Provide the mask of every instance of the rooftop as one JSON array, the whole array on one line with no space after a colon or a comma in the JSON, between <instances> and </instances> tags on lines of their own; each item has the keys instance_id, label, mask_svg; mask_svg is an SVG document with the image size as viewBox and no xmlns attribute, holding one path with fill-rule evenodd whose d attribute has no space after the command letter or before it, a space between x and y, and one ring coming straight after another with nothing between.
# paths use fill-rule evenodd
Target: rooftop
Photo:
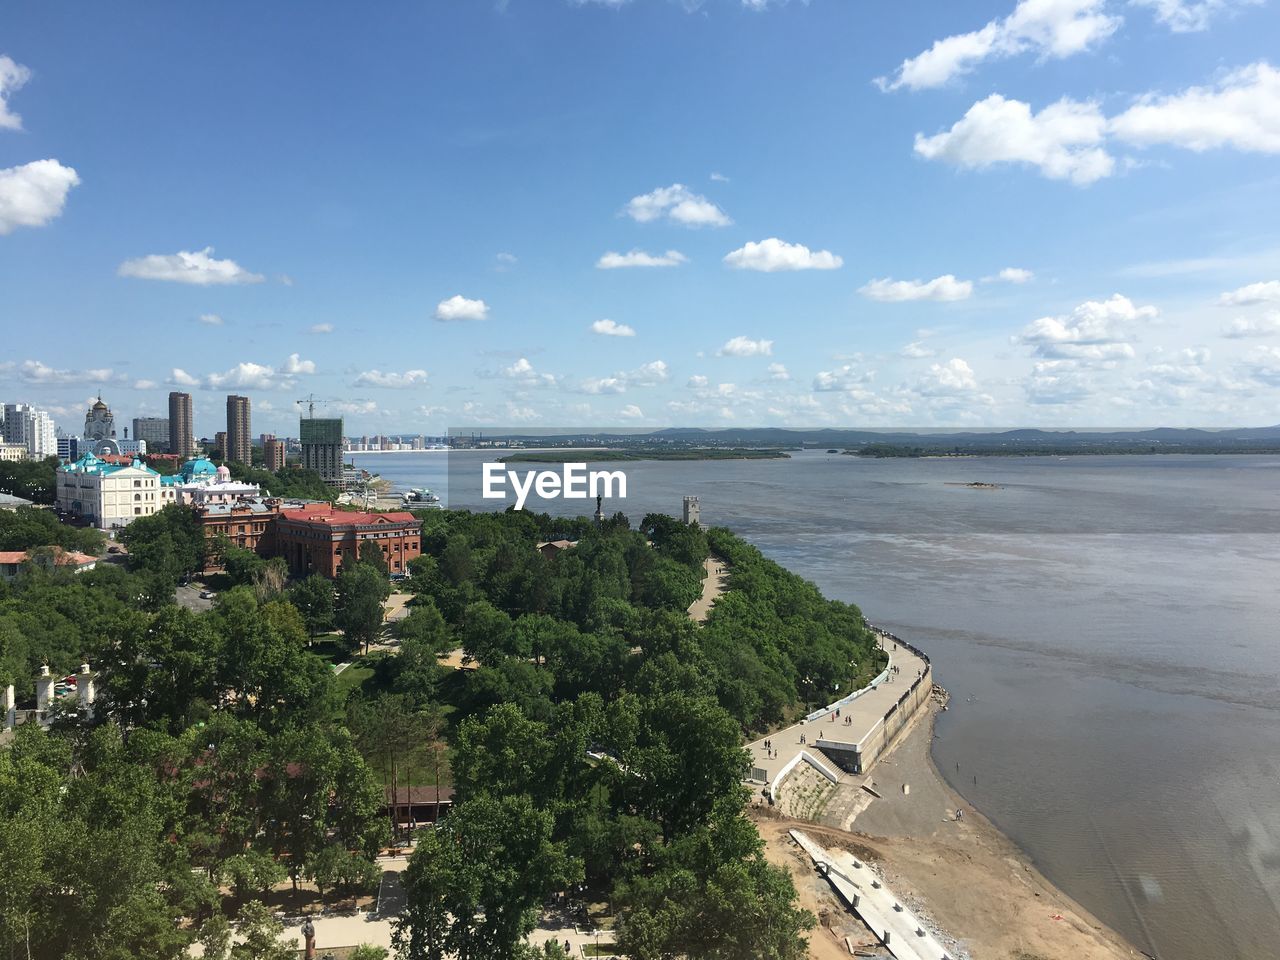
<instances>
[{"instance_id":1,"label":"rooftop","mask_svg":"<svg viewBox=\"0 0 1280 960\"><path fill-rule=\"evenodd\" d=\"M330 504L318 503L300 508L287 508L282 511L282 518L295 522L316 523L335 527L376 525L386 523L419 523L412 513L402 511L381 513L357 511L338 511Z\"/></svg>"}]
</instances>

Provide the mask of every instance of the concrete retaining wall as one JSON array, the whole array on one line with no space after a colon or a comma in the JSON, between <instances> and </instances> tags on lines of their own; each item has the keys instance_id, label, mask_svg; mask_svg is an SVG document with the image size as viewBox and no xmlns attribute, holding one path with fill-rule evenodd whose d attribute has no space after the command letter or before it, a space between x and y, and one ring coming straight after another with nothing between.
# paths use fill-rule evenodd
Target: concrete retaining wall
<instances>
[{"instance_id":1,"label":"concrete retaining wall","mask_svg":"<svg viewBox=\"0 0 1280 960\"><path fill-rule=\"evenodd\" d=\"M856 757L853 764L854 772L863 773L884 753L891 747L896 737L911 721L919 709L927 703L932 691L932 670L928 656L916 647L881 629L879 633L890 641L908 649L926 663L923 674L912 683L897 701L855 747Z\"/></svg>"}]
</instances>

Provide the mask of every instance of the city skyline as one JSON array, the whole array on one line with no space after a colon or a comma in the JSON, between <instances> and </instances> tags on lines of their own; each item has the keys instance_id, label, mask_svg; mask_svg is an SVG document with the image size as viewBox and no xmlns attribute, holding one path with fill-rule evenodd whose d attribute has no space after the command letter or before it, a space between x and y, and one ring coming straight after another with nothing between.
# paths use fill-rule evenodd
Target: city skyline
<instances>
[{"instance_id":1,"label":"city skyline","mask_svg":"<svg viewBox=\"0 0 1280 960\"><path fill-rule=\"evenodd\" d=\"M224 429L226 395L250 397L254 432L296 436L300 397L320 396L350 434L441 433L461 425L1068 427L1257 426L1280 422L1280 244L1275 225L1280 77L1267 44L1280 25L1276 4L1243 0L1028 0L870 9L831 1L563 2L379 7L373 14L330 5L256 10L233 19L217 9L158 9L140 24L103 10L17 3L0 14L0 276L7 317L0 400L48 409L69 434L100 390L121 422L167 415L170 391L191 393L196 437Z\"/></svg>"}]
</instances>

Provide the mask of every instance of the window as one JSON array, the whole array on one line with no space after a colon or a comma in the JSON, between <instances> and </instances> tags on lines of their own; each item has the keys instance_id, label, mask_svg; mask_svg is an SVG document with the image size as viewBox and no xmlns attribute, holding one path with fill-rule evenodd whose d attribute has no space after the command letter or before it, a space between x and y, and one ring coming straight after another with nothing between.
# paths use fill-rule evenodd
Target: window
<instances>
[{"instance_id":1,"label":"window","mask_svg":"<svg viewBox=\"0 0 1280 960\"><path fill-rule=\"evenodd\" d=\"M134 501L136 502L141 500L141 495L135 492L134 497Z\"/></svg>"},{"instance_id":2,"label":"window","mask_svg":"<svg viewBox=\"0 0 1280 960\"><path fill-rule=\"evenodd\" d=\"M141 507L135 507L134 510L134 514L136 515L140 515L141 513Z\"/></svg>"}]
</instances>

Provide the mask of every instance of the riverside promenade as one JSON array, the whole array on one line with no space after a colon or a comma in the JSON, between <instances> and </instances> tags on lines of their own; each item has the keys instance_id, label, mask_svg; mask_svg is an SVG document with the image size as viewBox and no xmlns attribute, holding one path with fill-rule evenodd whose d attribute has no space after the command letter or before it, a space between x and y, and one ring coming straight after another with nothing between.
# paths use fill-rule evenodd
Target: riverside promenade
<instances>
[{"instance_id":1,"label":"riverside promenade","mask_svg":"<svg viewBox=\"0 0 1280 960\"><path fill-rule=\"evenodd\" d=\"M851 701L834 704L812 720L804 720L747 744L753 766L752 783L773 786L781 774L788 772L799 762L809 762L834 781L841 780L845 773L816 746L820 740L847 746L849 751L876 734L886 715L928 666L927 661L910 649L883 634L877 634L879 646L889 654L889 667L884 678ZM772 756L765 746L766 740L772 744ZM838 706L840 714L832 719Z\"/></svg>"}]
</instances>

